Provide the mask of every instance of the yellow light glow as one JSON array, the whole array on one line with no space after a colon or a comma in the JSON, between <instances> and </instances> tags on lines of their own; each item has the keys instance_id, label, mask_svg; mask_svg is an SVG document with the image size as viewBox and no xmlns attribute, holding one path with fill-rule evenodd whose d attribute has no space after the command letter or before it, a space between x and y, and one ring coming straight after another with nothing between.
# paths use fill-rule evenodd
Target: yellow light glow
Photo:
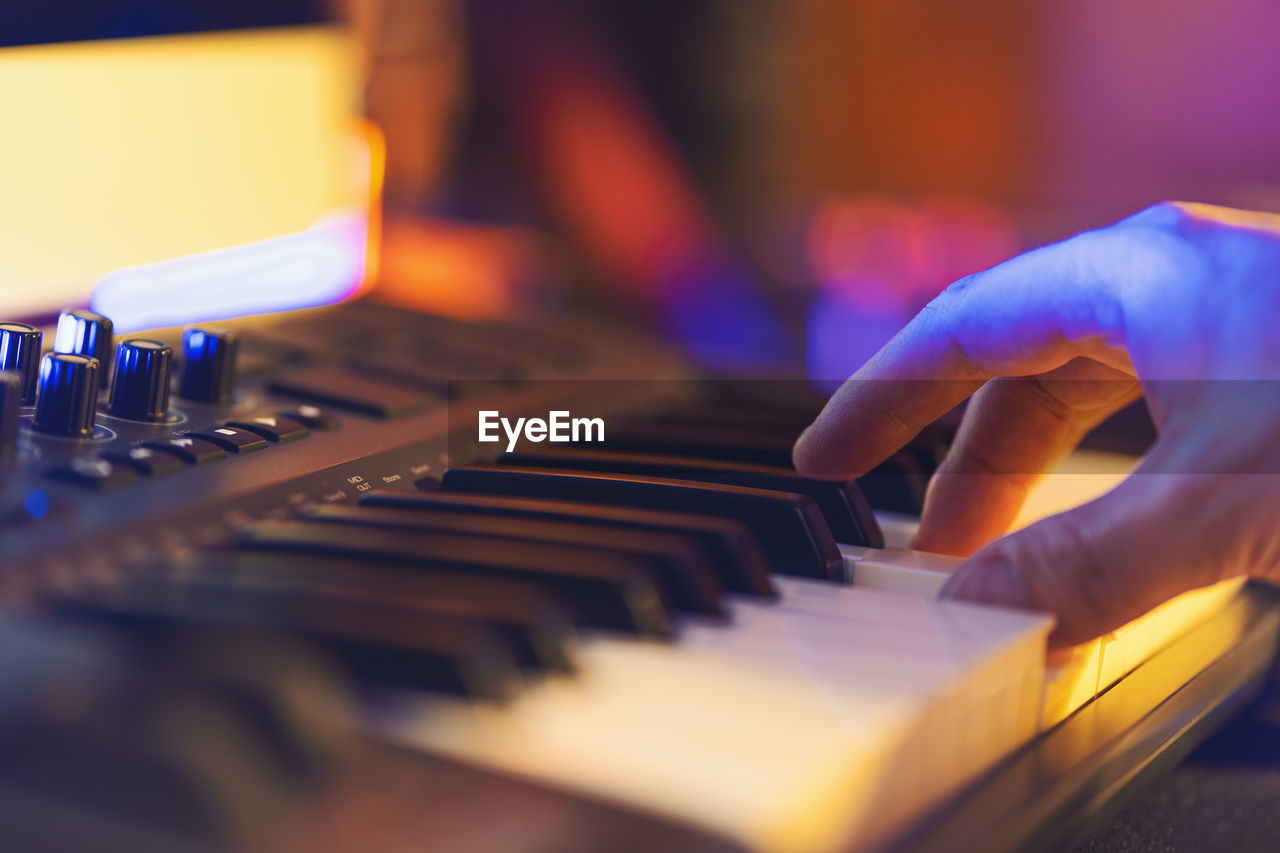
<instances>
[{"instance_id":1,"label":"yellow light glow","mask_svg":"<svg viewBox=\"0 0 1280 853\"><path fill-rule=\"evenodd\" d=\"M6 129L0 136L0 313L16 316L86 301L91 284L113 270L301 232L336 211L369 210L370 180L367 145L363 170L352 153L357 134L357 71L352 50L340 32L327 26L0 49L0 110Z\"/></svg>"}]
</instances>

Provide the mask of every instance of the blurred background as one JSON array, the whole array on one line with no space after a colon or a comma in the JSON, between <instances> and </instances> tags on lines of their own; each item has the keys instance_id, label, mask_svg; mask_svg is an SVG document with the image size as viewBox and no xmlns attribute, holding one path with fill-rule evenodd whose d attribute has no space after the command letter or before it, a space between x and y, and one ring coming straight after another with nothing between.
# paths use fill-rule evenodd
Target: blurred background
<instances>
[{"instance_id":1,"label":"blurred background","mask_svg":"<svg viewBox=\"0 0 1280 853\"><path fill-rule=\"evenodd\" d=\"M948 282L1024 250L1171 198L1280 210L1280 6L1269 0L1079 0L1069 3L969 0L272 0L65 2L56 17L37 5L6 3L0 52L0 109L13 127L0 149L0 278L8 311L72 300L103 271L91 302L125 329L344 299L377 278L376 298L461 317L542 316L585 304L660 330L710 366L744 373L808 371L815 378L847 375ZM362 110L385 139L384 220L367 222L368 194L384 164L375 129L355 159L334 130ZM337 36L266 40L260 27L336 24ZM195 265L129 266L224 247L237 248ZM111 40L229 27L258 27L254 34ZM76 39L109 39L58 61L60 46L19 46ZM205 299L193 316L157 316L160 305L190 302ZM332 177L359 158L354 182ZM174 280L186 283L184 301L171 299Z\"/></svg>"},{"instance_id":2,"label":"blurred background","mask_svg":"<svg viewBox=\"0 0 1280 853\"><path fill-rule=\"evenodd\" d=\"M642 308L709 361L758 367L801 358L816 377L840 377L851 371L948 282L1024 249L1102 225L1161 199L1183 199L1280 210L1280 57L1271 36L1280 30L1280 6L1265 0L1080 0L1070 3L919 0L530 0L348 0L341 9L364 51L367 110L388 138L385 295L434 309L469 315L507 315L582 291Z\"/></svg>"}]
</instances>

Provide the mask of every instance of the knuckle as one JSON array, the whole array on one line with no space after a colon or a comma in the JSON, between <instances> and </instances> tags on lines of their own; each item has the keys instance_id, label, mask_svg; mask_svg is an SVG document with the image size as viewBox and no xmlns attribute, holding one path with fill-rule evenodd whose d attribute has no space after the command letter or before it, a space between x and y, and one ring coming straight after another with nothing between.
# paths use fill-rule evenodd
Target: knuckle
<instances>
[{"instance_id":1,"label":"knuckle","mask_svg":"<svg viewBox=\"0 0 1280 853\"><path fill-rule=\"evenodd\" d=\"M926 310L945 311L970 290L979 285L984 273L980 272L975 272L954 281L946 287L926 305Z\"/></svg>"},{"instance_id":2,"label":"knuckle","mask_svg":"<svg viewBox=\"0 0 1280 853\"><path fill-rule=\"evenodd\" d=\"M1177 230L1195 219L1195 215L1187 203L1169 200L1163 200L1150 205L1127 219L1127 223Z\"/></svg>"}]
</instances>

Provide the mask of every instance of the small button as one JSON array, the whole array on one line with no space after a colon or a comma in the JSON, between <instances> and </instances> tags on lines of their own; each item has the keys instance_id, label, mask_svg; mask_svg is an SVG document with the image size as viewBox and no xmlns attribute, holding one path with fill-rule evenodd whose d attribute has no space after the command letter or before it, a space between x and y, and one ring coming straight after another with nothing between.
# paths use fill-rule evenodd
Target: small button
<instances>
[{"instance_id":1,"label":"small button","mask_svg":"<svg viewBox=\"0 0 1280 853\"><path fill-rule=\"evenodd\" d=\"M202 439L213 442L229 452L240 454L261 450L267 447L267 441L256 433L241 428L228 425L224 425L200 432L186 433L189 437Z\"/></svg>"},{"instance_id":2,"label":"small button","mask_svg":"<svg viewBox=\"0 0 1280 853\"><path fill-rule=\"evenodd\" d=\"M340 420L328 411L312 405L303 405L292 411L282 413L282 416L298 422L311 429L326 431L337 430L341 425Z\"/></svg>"},{"instance_id":3,"label":"small button","mask_svg":"<svg viewBox=\"0 0 1280 853\"><path fill-rule=\"evenodd\" d=\"M175 455L183 461L189 464L200 465L225 459L226 453L219 445L203 439L184 435L162 440L144 442L142 447L163 451Z\"/></svg>"},{"instance_id":4,"label":"small button","mask_svg":"<svg viewBox=\"0 0 1280 853\"><path fill-rule=\"evenodd\" d=\"M283 443L296 440L307 436L310 432L304 425L293 419L277 415L267 415L229 423L228 426L248 430L276 443Z\"/></svg>"},{"instance_id":5,"label":"small button","mask_svg":"<svg viewBox=\"0 0 1280 853\"><path fill-rule=\"evenodd\" d=\"M151 478L166 476L176 473L183 468L182 460L171 453L144 446L134 446L125 451L103 454L106 458L118 464L129 465Z\"/></svg>"},{"instance_id":6,"label":"small button","mask_svg":"<svg viewBox=\"0 0 1280 853\"><path fill-rule=\"evenodd\" d=\"M127 465L117 464L105 458L90 458L80 457L72 460L66 467L54 470L49 476L100 491L104 491L122 486L137 479L137 470Z\"/></svg>"}]
</instances>

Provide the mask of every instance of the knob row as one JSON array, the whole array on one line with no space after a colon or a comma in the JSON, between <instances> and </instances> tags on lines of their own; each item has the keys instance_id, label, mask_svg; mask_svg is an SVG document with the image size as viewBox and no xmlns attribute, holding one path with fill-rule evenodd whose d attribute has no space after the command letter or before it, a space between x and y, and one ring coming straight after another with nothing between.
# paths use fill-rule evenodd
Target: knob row
<instances>
[{"instance_id":1,"label":"knob row","mask_svg":"<svg viewBox=\"0 0 1280 853\"><path fill-rule=\"evenodd\" d=\"M16 421L16 406L36 404L34 427L38 432L81 439L92 435L98 389L110 381L109 412L112 416L142 421L162 421L167 419L173 356L171 348L161 342L143 339L125 339L112 351L113 335L110 321L89 311L63 311L55 334L54 351L40 358L41 334L37 328L22 323L0 322L0 371L7 374L0 386L0 462L11 453L13 429L7 427L10 420ZM183 333L184 364L178 395L193 401L222 405L230 403L234 384L237 341L233 332L190 328ZM104 379L109 373L114 355L115 370L108 381Z\"/></svg>"}]
</instances>

